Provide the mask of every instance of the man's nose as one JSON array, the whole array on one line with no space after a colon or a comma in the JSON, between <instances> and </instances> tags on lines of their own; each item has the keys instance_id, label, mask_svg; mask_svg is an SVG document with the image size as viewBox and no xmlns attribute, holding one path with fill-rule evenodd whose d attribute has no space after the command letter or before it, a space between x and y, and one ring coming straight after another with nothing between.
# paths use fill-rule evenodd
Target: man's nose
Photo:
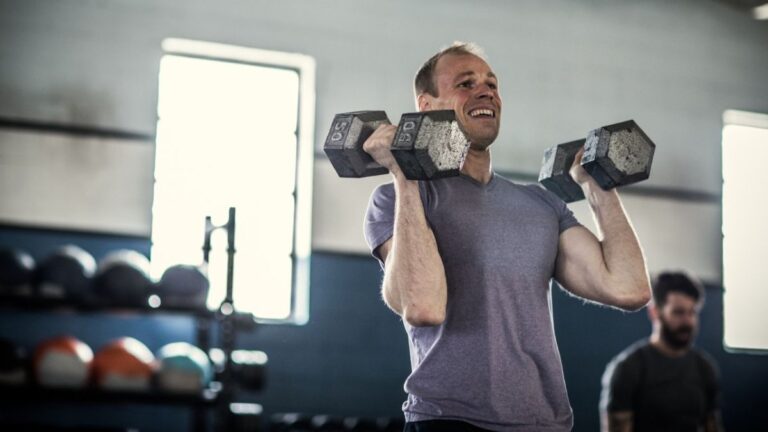
<instances>
[{"instance_id":1,"label":"man's nose","mask_svg":"<svg viewBox=\"0 0 768 432\"><path fill-rule=\"evenodd\" d=\"M486 84L482 84L478 86L477 87L477 91L475 95L476 98L490 98L492 99L496 97L495 91L490 85Z\"/></svg>"}]
</instances>

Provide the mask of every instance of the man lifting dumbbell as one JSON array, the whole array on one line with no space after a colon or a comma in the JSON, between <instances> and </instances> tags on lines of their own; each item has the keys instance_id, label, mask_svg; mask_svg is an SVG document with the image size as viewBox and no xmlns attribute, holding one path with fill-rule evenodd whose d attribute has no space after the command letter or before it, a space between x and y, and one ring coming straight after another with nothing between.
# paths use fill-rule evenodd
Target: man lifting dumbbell
<instances>
[{"instance_id":1,"label":"man lifting dumbbell","mask_svg":"<svg viewBox=\"0 0 768 432\"><path fill-rule=\"evenodd\" d=\"M553 278L572 294L588 300L628 310L643 308L651 294L643 252L615 189L603 190L581 165L582 151L576 154L569 172L590 203L601 239L579 224L560 198L537 185L518 185L493 172L489 148L499 133L502 104L498 88L498 78L473 44L455 44L427 60L415 77L415 94L418 111L451 110L470 144L458 176L422 181L408 180L392 151L398 127L381 123L362 145L373 160L391 173L393 182L377 188L371 197L365 223L366 240L384 270L382 294L387 305L402 318L409 340L412 370L404 385L408 396L403 406L407 431L522 430L570 430L573 421L551 319L549 283Z\"/></svg>"}]
</instances>

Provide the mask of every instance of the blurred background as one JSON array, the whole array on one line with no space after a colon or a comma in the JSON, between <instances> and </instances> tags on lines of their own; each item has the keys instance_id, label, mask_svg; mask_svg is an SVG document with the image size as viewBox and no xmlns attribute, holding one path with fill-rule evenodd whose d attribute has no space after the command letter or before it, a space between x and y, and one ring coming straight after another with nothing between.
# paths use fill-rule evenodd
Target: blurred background
<instances>
[{"instance_id":1,"label":"blurred background","mask_svg":"<svg viewBox=\"0 0 768 432\"><path fill-rule=\"evenodd\" d=\"M0 248L26 254L27 288L6 277L0 316L0 338L32 360L41 343L66 334L89 346L96 356L118 338L133 337L152 355L149 390L106 396L91 382L45 394L34 386L1 386L0 423L20 428L206 430L230 421L231 430L267 428L288 413L347 420L347 425L375 424L378 431L397 427L409 365L407 339L400 320L380 299L381 270L364 243L361 224L372 189L390 178L340 179L321 150L335 113L359 110L386 110L392 122L414 109L412 79L419 66L436 51L456 40L479 43L498 77L504 102L501 133L492 148L494 170L520 183L536 182L545 148L583 137L594 128L633 118L657 145L650 179L622 190L622 198L644 247L650 270L683 269L700 278L708 289L697 344L716 358L722 377L722 415L727 431L763 431L768 423L768 342L764 217L768 217L764 160L768 157L768 24L761 1L680 0L422 1L168 1L125 0L0 1ZM600 382L606 363L625 347L651 333L645 311L626 313L585 304L555 286L552 291L554 321L577 431L597 431ZM162 346L183 341L210 351L263 353L238 372L227 359L200 388L216 394L157 395ZM103 277L94 297L44 293L36 270L63 245L77 245L99 264L89 274ZM117 288L104 281L110 253L127 248L151 262L122 262L147 280L128 300L115 300ZM200 266L211 282L192 288L159 283L167 268L178 264ZM237 208L237 232L231 295L227 295L227 226L229 206ZM583 224L594 228L588 207L582 202L569 205ZM210 233L210 259L203 265L205 233ZM252 385L243 385L247 371L259 375ZM182 300L202 294L194 305Z\"/></svg>"}]
</instances>

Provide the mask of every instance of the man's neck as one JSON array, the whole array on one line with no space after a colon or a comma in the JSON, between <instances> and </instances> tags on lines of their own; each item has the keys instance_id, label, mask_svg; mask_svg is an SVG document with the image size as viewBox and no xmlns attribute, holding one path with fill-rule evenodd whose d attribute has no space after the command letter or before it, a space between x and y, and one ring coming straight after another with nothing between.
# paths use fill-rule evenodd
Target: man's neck
<instances>
[{"instance_id":1,"label":"man's neck","mask_svg":"<svg viewBox=\"0 0 768 432\"><path fill-rule=\"evenodd\" d=\"M653 333L650 339L650 344L658 351L667 357L671 357L675 358L684 356L690 349L690 345L682 348L676 348L667 343L663 340L659 334Z\"/></svg>"},{"instance_id":2,"label":"man's neck","mask_svg":"<svg viewBox=\"0 0 768 432\"><path fill-rule=\"evenodd\" d=\"M490 149L478 150L470 148L468 152L461 170L462 173L472 178L480 183L485 184L489 183L492 177L492 170L490 153Z\"/></svg>"}]
</instances>

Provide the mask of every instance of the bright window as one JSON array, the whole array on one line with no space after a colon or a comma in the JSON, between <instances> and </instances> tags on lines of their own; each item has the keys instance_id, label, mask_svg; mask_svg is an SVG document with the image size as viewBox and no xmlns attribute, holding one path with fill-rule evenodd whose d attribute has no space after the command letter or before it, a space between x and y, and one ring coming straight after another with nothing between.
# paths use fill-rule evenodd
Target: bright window
<instances>
[{"instance_id":1,"label":"bright window","mask_svg":"<svg viewBox=\"0 0 768 432\"><path fill-rule=\"evenodd\" d=\"M152 270L156 278L171 264L201 264L205 216L210 215L216 225L225 224L230 206L237 209L233 297L236 310L251 312L263 320L306 322L310 240L313 111L314 107L314 61L307 56L177 39L164 41L165 54L160 63L155 176L152 231ZM214 234L208 272L212 287L207 301L210 308L217 308L226 293L226 232L218 229Z\"/></svg>"},{"instance_id":2,"label":"bright window","mask_svg":"<svg viewBox=\"0 0 768 432\"><path fill-rule=\"evenodd\" d=\"M768 302L768 267L765 263L768 232L766 225L768 218L768 178L765 171L768 158L768 115L731 111L727 111L724 116L724 125L722 141L723 185L723 251L724 283L724 343L727 348L737 350L768 350L768 314L764 311Z\"/></svg>"}]
</instances>

